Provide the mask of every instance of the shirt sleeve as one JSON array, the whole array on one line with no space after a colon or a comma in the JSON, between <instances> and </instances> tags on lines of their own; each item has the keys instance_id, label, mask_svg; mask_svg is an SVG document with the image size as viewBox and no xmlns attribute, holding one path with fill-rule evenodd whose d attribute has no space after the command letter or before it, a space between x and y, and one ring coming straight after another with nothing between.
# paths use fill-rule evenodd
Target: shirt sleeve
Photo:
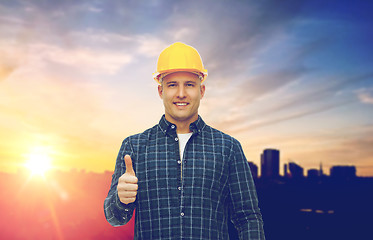
<instances>
[{"instance_id":1,"label":"shirt sleeve","mask_svg":"<svg viewBox=\"0 0 373 240\"><path fill-rule=\"evenodd\" d=\"M255 186L249 166L240 144L237 140L235 140L230 154L229 177L229 182L230 198L232 206L231 207L231 219L238 232L240 239L251 240L265 240L262 217L258 204L258 200Z\"/></svg>"},{"instance_id":2,"label":"shirt sleeve","mask_svg":"<svg viewBox=\"0 0 373 240\"><path fill-rule=\"evenodd\" d=\"M133 160L134 158L134 154L129 140L128 138L123 141L119 152L117 157L116 162L114 173L112 176L112 180L109 192L104 202L104 210L105 216L108 222L113 226L120 226L126 224L132 218L133 212L136 206L136 201L129 204L125 204L121 202L118 196L117 188L118 182L119 177L125 173L126 169L123 157L127 154L130 155Z\"/></svg>"}]
</instances>

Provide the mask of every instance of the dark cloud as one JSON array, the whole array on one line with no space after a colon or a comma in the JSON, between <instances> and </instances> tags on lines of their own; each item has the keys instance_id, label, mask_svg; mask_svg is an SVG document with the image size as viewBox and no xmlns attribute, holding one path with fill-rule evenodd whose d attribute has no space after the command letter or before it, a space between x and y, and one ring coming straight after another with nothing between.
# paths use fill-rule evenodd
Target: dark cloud
<instances>
[{"instance_id":1,"label":"dark cloud","mask_svg":"<svg viewBox=\"0 0 373 240\"><path fill-rule=\"evenodd\" d=\"M281 101L273 102L272 105L257 113L261 116L265 116L280 111L298 108L304 108L315 103L322 105L330 104L328 103L335 97L337 93L346 89L368 81L372 80L373 76L373 73L369 73L357 76L343 79L341 78L336 80L326 79L321 80L326 84L319 84L315 87L316 86L309 87L301 91L290 96L287 96L281 99Z\"/></svg>"},{"instance_id":2,"label":"dark cloud","mask_svg":"<svg viewBox=\"0 0 373 240\"><path fill-rule=\"evenodd\" d=\"M211 72L217 76L227 76L247 68L246 64L257 52L262 50L279 32L287 31L291 27L293 22L297 17L298 11L302 4L298 1L270 1L266 2L252 1L201 1L196 6L188 5L184 2L185 8L182 8L185 15L181 15L174 14L174 18L182 18L173 25L193 26L191 28L199 33L192 42L201 46L204 58ZM193 13L191 18L189 13Z\"/></svg>"},{"instance_id":3,"label":"dark cloud","mask_svg":"<svg viewBox=\"0 0 373 240\"><path fill-rule=\"evenodd\" d=\"M282 122L296 119L316 114L324 112L343 106L357 102L357 100L346 100L348 101L339 102L335 104L326 104L322 106L318 106L314 108L307 109L307 110L291 112L291 113L284 114L280 117L270 118L266 118L266 120L260 121L256 123L252 124L251 123L244 125L241 124L239 127L230 130L231 133L237 133L244 132L250 130L275 124L278 124Z\"/></svg>"},{"instance_id":4,"label":"dark cloud","mask_svg":"<svg viewBox=\"0 0 373 240\"><path fill-rule=\"evenodd\" d=\"M23 11L23 17L26 22L39 29L37 37L46 39L51 38L56 42L56 32L63 39L72 31L86 31L90 29L103 30L123 35L144 34L152 34L166 41L173 42L172 33L176 34L180 29L187 28L193 33L189 35L185 35L178 41L185 41L196 47L201 53L211 73L217 76L228 76L248 68L247 63L257 52L266 47L266 45L273 40L277 33L291 30L294 23L298 18L303 5L303 1L288 0L284 1L216 1L212 0L202 1L136 1L130 0L124 1L120 0L108 1L62 1L46 0L44 1L15 1L19 11ZM125 49L132 46L120 46Z\"/></svg>"},{"instance_id":5,"label":"dark cloud","mask_svg":"<svg viewBox=\"0 0 373 240\"><path fill-rule=\"evenodd\" d=\"M262 105L262 107L252 112L244 109L250 109L245 107L250 106L256 98L261 97L274 91L278 88L287 83L286 79L291 82L291 80L296 78L297 73L274 74L274 76L265 76L268 78L255 89L251 89L248 82L245 86L239 87L234 96L228 99L231 109L235 109L239 113L235 118L222 119L216 124L225 128L229 126L230 133L236 133L243 132L275 124L329 111L336 108L359 102L357 98L351 96L347 98L342 96L338 97L338 92L343 91L359 84L359 83L366 82L372 79L373 73L366 74L348 78L333 80L325 79L325 85L312 86L294 94L276 99L269 104ZM279 80L272 80L276 76L280 78ZM273 86L266 87L269 82ZM262 78L258 78L257 80L259 83ZM260 99L257 104L261 105ZM245 91L246 88L251 90L246 90L246 96ZM276 114L281 112L280 116Z\"/></svg>"},{"instance_id":6,"label":"dark cloud","mask_svg":"<svg viewBox=\"0 0 373 240\"><path fill-rule=\"evenodd\" d=\"M304 72L305 70L301 68L297 69L295 68L293 69L284 69L274 72L264 73L250 78L238 86L237 97L239 102L244 102L245 104L249 104L256 99L284 87L292 82L297 80Z\"/></svg>"}]
</instances>

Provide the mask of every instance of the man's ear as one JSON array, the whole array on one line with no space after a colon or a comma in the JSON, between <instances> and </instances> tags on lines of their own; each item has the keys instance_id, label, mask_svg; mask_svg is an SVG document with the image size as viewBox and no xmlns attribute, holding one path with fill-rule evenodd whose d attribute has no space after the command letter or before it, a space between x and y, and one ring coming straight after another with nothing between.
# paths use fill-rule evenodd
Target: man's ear
<instances>
[{"instance_id":1,"label":"man's ear","mask_svg":"<svg viewBox=\"0 0 373 240\"><path fill-rule=\"evenodd\" d=\"M205 92L205 86L203 83L200 87L201 95L201 100L204 96Z\"/></svg>"},{"instance_id":2,"label":"man's ear","mask_svg":"<svg viewBox=\"0 0 373 240\"><path fill-rule=\"evenodd\" d=\"M158 85L158 92L161 99L163 98L163 89L162 85Z\"/></svg>"}]
</instances>

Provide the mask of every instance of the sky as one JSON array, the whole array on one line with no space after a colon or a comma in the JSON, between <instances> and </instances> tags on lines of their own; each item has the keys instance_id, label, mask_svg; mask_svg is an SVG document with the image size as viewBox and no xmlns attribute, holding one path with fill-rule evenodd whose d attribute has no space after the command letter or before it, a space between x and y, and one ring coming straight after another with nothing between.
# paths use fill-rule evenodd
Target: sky
<instances>
[{"instance_id":1,"label":"sky","mask_svg":"<svg viewBox=\"0 0 373 240\"><path fill-rule=\"evenodd\" d=\"M206 123L234 137L240 141L248 160L260 165L260 155L265 148L280 149L280 165L293 161L308 170L322 165L326 173L334 165L355 165L359 176L373 176L373 30L373 2L360 0L352 1L303 1L299 0L285 1L216 0L194 1L155 0L147 1L124 0L102 1L43 0L37 1L0 1L0 172L15 172L22 168L31 154L40 153L50 156L54 168L66 171L73 169L97 172L113 171L116 157L123 139L130 135L139 133L157 124L164 111L163 104L157 93L157 83L152 79L159 53L173 42L180 41L195 47L201 55L209 75L206 81L206 92L198 112Z\"/></svg>"}]
</instances>

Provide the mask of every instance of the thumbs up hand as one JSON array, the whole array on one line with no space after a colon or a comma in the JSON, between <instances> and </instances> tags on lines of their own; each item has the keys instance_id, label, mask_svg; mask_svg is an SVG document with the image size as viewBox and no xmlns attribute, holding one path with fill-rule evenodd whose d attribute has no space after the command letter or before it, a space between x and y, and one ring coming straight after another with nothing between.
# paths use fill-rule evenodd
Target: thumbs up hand
<instances>
[{"instance_id":1,"label":"thumbs up hand","mask_svg":"<svg viewBox=\"0 0 373 240\"><path fill-rule=\"evenodd\" d=\"M136 198L138 187L138 180L132 166L132 160L130 156L126 154L124 158L126 167L126 171L118 180L117 190L118 192L118 196L121 202L125 203L123 204L128 204L133 202L137 199Z\"/></svg>"}]
</instances>

